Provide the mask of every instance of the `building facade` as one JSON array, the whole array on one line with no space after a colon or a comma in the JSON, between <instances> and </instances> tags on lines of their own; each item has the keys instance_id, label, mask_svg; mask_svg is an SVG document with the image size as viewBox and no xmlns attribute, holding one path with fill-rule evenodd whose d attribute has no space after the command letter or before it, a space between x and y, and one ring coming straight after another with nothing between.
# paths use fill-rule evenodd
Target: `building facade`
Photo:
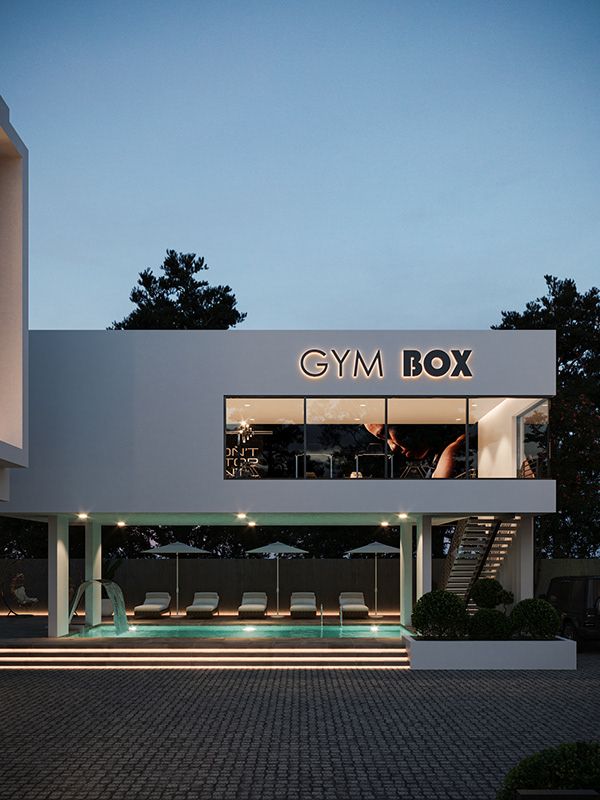
<instances>
[{"instance_id":1,"label":"building facade","mask_svg":"<svg viewBox=\"0 0 600 800\"><path fill-rule=\"evenodd\" d=\"M49 636L68 633L68 525L80 523L86 526L86 579L101 577L101 526L142 524L289 525L400 525L400 621L410 623L413 600L431 588L431 526L454 523L456 528L443 585L465 596L476 577L497 574L519 599L533 594L533 516L555 511L555 484L551 477L548 443L548 405L555 391L555 332L530 331L34 331L19 340L26 322L24 175L26 153L21 152L21 171L7 167L17 217L12 235L1 238L0 281L11 290L3 294L2 323L8 333L0 338L0 374L9 377L0 393L0 475L13 466L9 498L5 479L0 514L46 520L49 532ZM99 586L88 589L85 613L90 624L100 623ZM29 401L30 461L27 467L27 397ZM27 347L29 351L29 390L25 385ZM413 557L416 561L416 586L413 582Z\"/></svg>"}]
</instances>

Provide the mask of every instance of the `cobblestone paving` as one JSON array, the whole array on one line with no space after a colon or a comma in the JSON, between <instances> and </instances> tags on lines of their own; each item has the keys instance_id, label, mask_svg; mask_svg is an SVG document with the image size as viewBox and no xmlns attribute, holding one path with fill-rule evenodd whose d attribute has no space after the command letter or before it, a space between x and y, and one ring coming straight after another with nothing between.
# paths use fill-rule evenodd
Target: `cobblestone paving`
<instances>
[{"instance_id":1,"label":"cobblestone paving","mask_svg":"<svg viewBox=\"0 0 600 800\"><path fill-rule=\"evenodd\" d=\"M293 671L215 672L0 672L0 797L24 800L159 800L234 800L382 800L390 798L450 798L476 800L493 799L505 772L523 756L553 744L600 736L600 653L579 654L580 669L575 672L297 672Z\"/></svg>"}]
</instances>

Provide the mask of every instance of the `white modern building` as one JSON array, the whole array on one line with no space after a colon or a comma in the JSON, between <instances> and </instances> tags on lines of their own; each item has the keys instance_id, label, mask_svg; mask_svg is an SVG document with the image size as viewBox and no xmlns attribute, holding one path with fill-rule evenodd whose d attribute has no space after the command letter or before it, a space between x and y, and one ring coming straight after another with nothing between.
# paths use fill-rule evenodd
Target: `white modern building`
<instances>
[{"instance_id":1,"label":"white modern building","mask_svg":"<svg viewBox=\"0 0 600 800\"><path fill-rule=\"evenodd\" d=\"M553 331L34 331L25 337L26 268L25 151L1 106L3 130L0 191L12 214L0 230L0 462L2 514L47 520L49 535L49 636L68 633L68 524L86 525L86 579L101 577L101 525L127 524L232 524L401 525L401 621L410 622L413 600L431 588L431 526L457 522L443 584L464 595L477 577L496 574L518 599L533 595L533 516L555 511L555 483L550 477L547 438L548 402L555 392L555 340ZM85 613L90 624L100 623L100 587L88 590ZM24 377L29 348L29 390ZM413 556L416 560L416 583L413 588ZM30 438L27 448L28 398Z\"/></svg>"}]
</instances>

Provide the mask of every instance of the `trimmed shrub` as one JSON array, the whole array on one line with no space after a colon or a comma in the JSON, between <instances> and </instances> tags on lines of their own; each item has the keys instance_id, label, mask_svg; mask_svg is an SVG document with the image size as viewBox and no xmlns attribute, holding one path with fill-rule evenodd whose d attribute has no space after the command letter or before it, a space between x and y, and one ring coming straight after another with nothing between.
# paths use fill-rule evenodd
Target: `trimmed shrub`
<instances>
[{"instance_id":1,"label":"trimmed shrub","mask_svg":"<svg viewBox=\"0 0 600 800\"><path fill-rule=\"evenodd\" d=\"M562 790L575 789L594 789L600 792L600 742L577 742L564 744L554 748L547 749L524 759L508 772L496 800L513 800L516 789Z\"/></svg>"},{"instance_id":2,"label":"trimmed shrub","mask_svg":"<svg viewBox=\"0 0 600 800\"><path fill-rule=\"evenodd\" d=\"M548 601L539 599L528 599L521 601L515 605L509 617L511 626L512 632L521 638L540 639L552 639L558 634L561 622L559 613Z\"/></svg>"},{"instance_id":3,"label":"trimmed shrub","mask_svg":"<svg viewBox=\"0 0 600 800\"><path fill-rule=\"evenodd\" d=\"M470 596L471 600L481 609L494 609L502 603L505 592L502 586L497 580L490 578L483 578L476 581L473 586Z\"/></svg>"},{"instance_id":4,"label":"trimmed shrub","mask_svg":"<svg viewBox=\"0 0 600 800\"><path fill-rule=\"evenodd\" d=\"M412 617L413 626L421 636L439 639L459 639L464 637L467 629L468 617L464 601L453 593L443 590L435 590L423 595L416 603Z\"/></svg>"},{"instance_id":5,"label":"trimmed shrub","mask_svg":"<svg viewBox=\"0 0 600 800\"><path fill-rule=\"evenodd\" d=\"M506 606L511 605L514 601L514 595L512 592L503 589L500 598L500 604L504 606L506 611Z\"/></svg>"},{"instance_id":6,"label":"trimmed shrub","mask_svg":"<svg viewBox=\"0 0 600 800\"><path fill-rule=\"evenodd\" d=\"M501 611L495 609L485 608L479 608L469 620L469 635L472 640L505 640L510 638L511 628L509 621L505 614Z\"/></svg>"}]
</instances>

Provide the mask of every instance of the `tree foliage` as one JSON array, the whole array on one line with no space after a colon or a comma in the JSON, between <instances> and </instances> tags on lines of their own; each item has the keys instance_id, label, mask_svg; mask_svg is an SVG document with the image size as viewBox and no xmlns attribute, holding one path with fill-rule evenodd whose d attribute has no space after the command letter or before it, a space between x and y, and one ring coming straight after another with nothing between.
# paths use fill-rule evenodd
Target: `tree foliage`
<instances>
[{"instance_id":1,"label":"tree foliage","mask_svg":"<svg viewBox=\"0 0 600 800\"><path fill-rule=\"evenodd\" d=\"M545 557L595 557L600 550L600 394L600 291L595 287L581 294L573 279L561 279L546 275L547 294L527 303L523 311L502 311L502 323L492 327L497 330L518 329L554 329L557 333L557 394L550 404L551 471L557 482L557 514L540 517L536 522L536 540L538 555Z\"/></svg>"},{"instance_id":2,"label":"tree foliage","mask_svg":"<svg viewBox=\"0 0 600 800\"><path fill-rule=\"evenodd\" d=\"M131 291L130 300L137 307L120 322L114 321L110 329L119 330L125 329L168 330L200 329L225 330L234 327L245 320L246 314L238 311L236 298L230 286L210 286L208 282L199 278L199 273L209 269L204 258L192 253L178 253L174 250L167 250L166 256L160 268L164 274L157 276L149 268L140 272L137 284Z\"/></svg>"},{"instance_id":3,"label":"tree foliage","mask_svg":"<svg viewBox=\"0 0 600 800\"><path fill-rule=\"evenodd\" d=\"M565 743L553 748L546 749L523 759L509 771L495 800L513 800L517 789L526 790L573 790L594 789L600 792L600 741Z\"/></svg>"}]
</instances>

